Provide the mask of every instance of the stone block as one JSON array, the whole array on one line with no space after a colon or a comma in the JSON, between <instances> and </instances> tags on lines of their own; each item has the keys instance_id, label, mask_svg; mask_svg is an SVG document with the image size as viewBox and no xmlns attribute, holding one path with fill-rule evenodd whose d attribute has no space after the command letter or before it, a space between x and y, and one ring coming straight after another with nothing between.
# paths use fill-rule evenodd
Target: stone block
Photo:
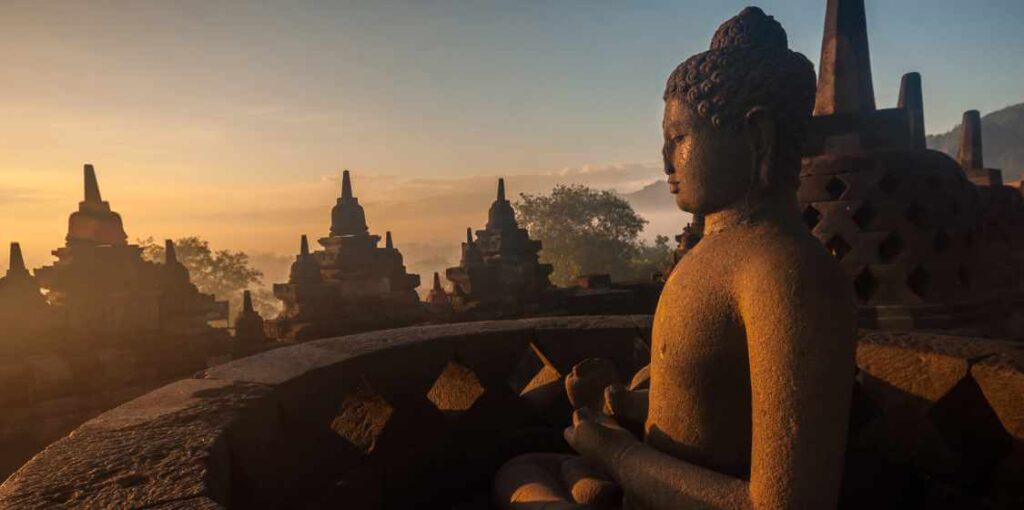
<instances>
[{"instance_id":1,"label":"stone block","mask_svg":"<svg viewBox=\"0 0 1024 510\"><path fill-rule=\"evenodd\" d=\"M1017 443L1024 443L1024 350L1017 348L1008 348L997 354L980 361L971 368L971 373L988 403L998 417L1004 428Z\"/></svg>"},{"instance_id":2,"label":"stone block","mask_svg":"<svg viewBox=\"0 0 1024 510\"><path fill-rule=\"evenodd\" d=\"M200 379L224 380L273 385L277 385L301 376L309 372L336 364L348 358L346 355L309 344L302 344L266 352L207 369L196 376Z\"/></svg>"},{"instance_id":3,"label":"stone block","mask_svg":"<svg viewBox=\"0 0 1024 510\"><path fill-rule=\"evenodd\" d=\"M458 414L469 410L484 393L485 389L475 372L463 365L450 361L434 382L426 396L439 410L447 414Z\"/></svg>"},{"instance_id":4,"label":"stone block","mask_svg":"<svg viewBox=\"0 0 1024 510\"><path fill-rule=\"evenodd\" d=\"M229 483L228 464L228 446L222 431L248 403L266 394L266 388L227 381L185 380L165 387L105 413L82 426L73 434L49 446L0 486L0 502L11 508L50 508L61 505L86 508L146 507L171 501L202 497L225 502Z\"/></svg>"},{"instance_id":5,"label":"stone block","mask_svg":"<svg viewBox=\"0 0 1024 510\"><path fill-rule=\"evenodd\" d=\"M868 332L860 337L857 349L857 365L864 372L930 405L945 395L969 373L972 360L980 359L995 354L1005 352L1009 349L1004 343L974 339L919 333L894 333ZM885 398L879 401L885 408Z\"/></svg>"}]
</instances>

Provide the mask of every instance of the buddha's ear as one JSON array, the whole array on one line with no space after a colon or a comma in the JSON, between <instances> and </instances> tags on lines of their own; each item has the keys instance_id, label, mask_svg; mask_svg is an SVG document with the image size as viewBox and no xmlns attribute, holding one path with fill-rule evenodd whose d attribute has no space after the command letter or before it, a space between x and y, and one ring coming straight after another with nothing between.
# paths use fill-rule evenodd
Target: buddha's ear
<instances>
[{"instance_id":1,"label":"buddha's ear","mask_svg":"<svg viewBox=\"0 0 1024 510\"><path fill-rule=\"evenodd\" d=\"M761 189L771 187L775 178L774 174L777 157L777 133L776 124L773 112L767 107L757 106L748 111L745 117L745 130L754 160L754 180Z\"/></svg>"}]
</instances>

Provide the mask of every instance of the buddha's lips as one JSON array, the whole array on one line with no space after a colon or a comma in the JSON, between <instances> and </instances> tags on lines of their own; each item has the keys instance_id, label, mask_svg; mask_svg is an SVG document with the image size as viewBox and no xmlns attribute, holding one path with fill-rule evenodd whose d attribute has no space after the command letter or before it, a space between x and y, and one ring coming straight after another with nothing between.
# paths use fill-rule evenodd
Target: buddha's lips
<instances>
[{"instance_id":1,"label":"buddha's lips","mask_svg":"<svg viewBox=\"0 0 1024 510\"><path fill-rule=\"evenodd\" d=\"M674 181L670 180L666 183L668 183L669 191L672 194L677 194L679 191L679 184Z\"/></svg>"}]
</instances>

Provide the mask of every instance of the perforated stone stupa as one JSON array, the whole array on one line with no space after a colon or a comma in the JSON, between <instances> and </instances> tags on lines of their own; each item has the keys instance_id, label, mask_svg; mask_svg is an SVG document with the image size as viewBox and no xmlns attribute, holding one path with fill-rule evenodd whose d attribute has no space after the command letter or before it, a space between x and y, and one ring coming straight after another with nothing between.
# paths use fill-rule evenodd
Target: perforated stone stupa
<instances>
[{"instance_id":1,"label":"perforated stone stupa","mask_svg":"<svg viewBox=\"0 0 1024 510\"><path fill-rule=\"evenodd\" d=\"M845 268L860 300L862 326L900 329L960 327L1007 314L1006 296L1017 291L1017 270L1000 261L983 220L998 200L980 199L989 196L1007 197L1016 191L1003 186L997 171L984 169L980 157L980 134L966 128L960 163L940 152L926 149L921 76L915 72L903 76L897 108L878 109L875 104L863 0L832 0L828 3L815 114L805 146L799 198L805 223ZM1016 202L1006 197L1007 208L1020 210L1019 192ZM1008 210L995 213L1000 219L1019 214Z\"/></svg>"},{"instance_id":2,"label":"perforated stone stupa","mask_svg":"<svg viewBox=\"0 0 1024 510\"><path fill-rule=\"evenodd\" d=\"M274 284L274 295L285 304L281 315L267 324L269 336L283 340L306 340L374 329L398 327L415 323L422 318L423 308L415 289L420 285L420 276L406 272L401 252L396 249L390 232L386 233L385 247L379 247L381 236L369 234L364 210L354 195L349 170L344 170L342 180L342 193L332 211L330 234L318 240L323 249L310 253L307 237L302 235L300 252L292 266L288 283Z\"/></svg>"},{"instance_id":3,"label":"perforated stone stupa","mask_svg":"<svg viewBox=\"0 0 1024 510\"><path fill-rule=\"evenodd\" d=\"M475 241L471 229L467 229L467 240L463 243L460 265L446 269L446 278L453 283L452 305L458 313L467 313L491 318L529 315L535 313L546 296L546 292L553 287L548 277L553 269L551 265L539 263L538 253L542 247L541 242L530 238L528 232L518 225L512 205L506 197L504 178L498 181L497 196L489 210L487 223L484 229L476 231Z\"/></svg>"}]
</instances>

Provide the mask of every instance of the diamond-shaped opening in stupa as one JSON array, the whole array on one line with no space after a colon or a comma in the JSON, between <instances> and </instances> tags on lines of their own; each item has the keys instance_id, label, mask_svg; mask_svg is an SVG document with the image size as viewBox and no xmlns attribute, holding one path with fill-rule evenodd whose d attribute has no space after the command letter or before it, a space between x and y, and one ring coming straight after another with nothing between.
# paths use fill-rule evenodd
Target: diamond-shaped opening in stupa
<instances>
[{"instance_id":1,"label":"diamond-shaped opening in stupa","mask_svg":"<svg viewBox=\"0 0 1024 510\"><path fill-rule=\"evenodd\" d=\"M816 208L809 204L803 211L801 215L803 219L809 230L813 230L815 226L819 223L822 215Z\"/></svg>"},{"instance_id":2,"label":"diamond-shaped opening in stupa","mask_svg":"<svg viewBox=\"0 0 1024 510\"><path fill-rule=\"evenodd\" d=\"M827 250L838 260L841 260L853 249L840 235L836 234L827 241L825 245Z\"/></svg>"},{"instance_id":3,"label":"diamond-shaped opening in stupa","mask_svg":"<svg viewBox=\"0 0 1024 510\"><path fill-rule=\"evenodd\" d=\"M434 382L427 394L427 398L439 410L447 414L459 413L469 410L474 404L486 391L477 375L471 369L450 360Z\"/></svg>"}]
</instances>

